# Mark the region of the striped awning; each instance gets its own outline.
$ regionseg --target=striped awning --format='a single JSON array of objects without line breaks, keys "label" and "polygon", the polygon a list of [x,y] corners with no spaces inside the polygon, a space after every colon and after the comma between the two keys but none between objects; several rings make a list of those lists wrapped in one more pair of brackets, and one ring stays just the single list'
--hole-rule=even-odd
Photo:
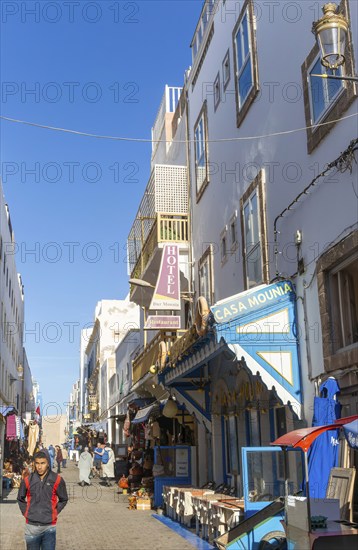
[{"label": "striped awning", "polygon": [[144,423],[148,421],[149,417],[154,413],[159,413],[160,408],[158,403],[155,403],[148,406],[138,410],[135,417],[132,421],[132,424],[140,423]]}]

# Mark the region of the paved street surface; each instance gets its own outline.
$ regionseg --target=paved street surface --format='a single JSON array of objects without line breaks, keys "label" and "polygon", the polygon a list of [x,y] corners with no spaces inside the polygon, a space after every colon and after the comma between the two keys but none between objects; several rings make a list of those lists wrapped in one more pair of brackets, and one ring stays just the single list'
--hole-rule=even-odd
[{"label": "paved street surface", "polygon": [[[152,517],[152,511],[128,511],[128,498],[118,494],[117,486],[109,488],[100,485],[95,479],[92,487],[83,488],[78,485],[78,468],[71,462],[68,468],[61,473],[66,482],[69,495],[69,502],[59,517],[57,528],[57,550],[75,550],[86,549],[91,550],[96,548],[102,550],[193,550],[194,546],[157,520]],[[0,550],[23,550],[25,546],[23,535],[24,521],[16,501],[17,489],[10,492],[4,500],[0,501]]]}]

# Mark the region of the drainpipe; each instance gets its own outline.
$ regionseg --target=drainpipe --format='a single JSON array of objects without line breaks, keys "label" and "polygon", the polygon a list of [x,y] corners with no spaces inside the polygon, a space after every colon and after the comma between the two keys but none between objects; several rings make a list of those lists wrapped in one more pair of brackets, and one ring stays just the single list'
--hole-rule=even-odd
[{"label": "drainpipe", "polygon": [[[188,225],[189,247],[189,270],[188,268],[189,275],[188,288],[190,297],[193,289],[192,283],[194,279],[193,274],[193,252],[192,248],[193,244],[192,211],[191,188],[191,171],[190,169],[191,165],[190,161],[191,155],[191,144],[190,140],[189,117],[189,104],[188,91],[186,87],[186,83],[184,83],[185,102],[186,108],[186,140],[187,174],[188,203]],[[190,307],[191,321],[193,324],[194,318],[194,310],[193,301],[190,301]]]}]

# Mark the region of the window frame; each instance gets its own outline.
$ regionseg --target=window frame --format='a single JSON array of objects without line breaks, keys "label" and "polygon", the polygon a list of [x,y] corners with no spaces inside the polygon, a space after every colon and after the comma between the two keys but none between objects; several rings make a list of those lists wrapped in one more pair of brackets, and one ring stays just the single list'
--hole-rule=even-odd
[{"label": "window frame", "polygon": [[[336,339],[336,335],[333,333],[332,344],[332,350],[334,354],[354,347],[358,345],[358,340],[347,344],[345,341],[348,335],[346,335],[343,311],[344,303],[344,296],[342,296],[344,290],[343,286],[345,281],[341,281],[343,273],[346,269],[348,267],[358,261],[358,250],[345,260],[341,262],[336,266],[328,271],[328,283],[330,299],[330,309],[331,319],[339,320],[341,332],[342,346],[335,346]],[[337,296],[332,296],[335,292],[333,288],[334,283],[333,279],[337,275]],[[351,328],[353,328],[354,320],[351,319]],[[351,315],[351,310],[347,307],[347,312]],[[355,304],[357,310],[358,307],[358,298]]]},{"label": "window frame", "polygon": [[[306,124],[307,148],[308,154],[311,154],[318,145],[334,127],[336,123],[335,120],[339,120],[351,105],[357,96],[357,85],[353,82],[345,81],[340,94],[332,103],[329,109],[326,109],[320,118],[316,123],[312,123],[313,118],[313,114],[310,96],[309,75],[309,71],[313,64],[319,54],[319,49],[316,43],[301,66],[301,71],[303,87],[303,100]],[[352,40],[351,26],[349,25],[347,36],[345,54],[346,61],[343,69],[346,74],[354,74],[355,68],[354,50]],[[339,7],[340,12],[350,21],[350,15],[349,4],[347,0],[341,0]],[[328,123],[332,121],[332,124],[326,124],[319,126],[320,123]]]},{"label": "window frame", "polygon": [[[251,183],[243,195],[240,200],[240,212],[241,224],[242,246],[243,272],[245,290],[252,288],[257,285],[269,282],[268,250],[267,239],[266,205],[264,169],[260,171],[256,177]],[[247,264],[247,259],[245,235],[244,207],[256,191],[257,197],[257,208],[259,240],[259,244],[261,255],[261,281],[255,285],[249,286]],[[256,245],[255,250],[258,249]],[[252,253],[253,249],[249,252]]]},{"label": "window frame", "polygon": [[[230,59],[230,52],[229,47],[226,53],[222,62],[222,74],[223,88],[224,93],[230,81],[231,74]],[[225,67],[227,63],[228,71],[228,75],[226,79],[225,78]]]},{"label": "window frame", "polygon": [[225,226],[225,229],[221,232],[220,237],[220,251],[221,265],[225,264],[228,258],[229,254],[228,237],[227,233],[227,229]]},{"label": "window frame", "polygon": [[[219,70],[214,81],[213,86],[213,90],[214,108],[214,112],[216,111],[220,103],[221,99],[221,86],[220,77],[220,73]],[[218,93],[216,95],[216,89]]]},{"label": "window frame", "polygon": [[[314,116],[314,110],[312,94],[312,80],[311,72],[313,71],[314,67],[319,59],[319,55],[317,55],[312,62],[310,66],[307,71],[308,86],[308,90],[310,106],[310,124],[313,128],[312,129],[313,133],[317,130],[318,126],[325,118],[334,105],[339,99],[345,88],[345,84],[344,81],[332,81],[335,82],[340,82],[341,85],[340,88],[333,97],[331,101],[326,97],[324,97],[324,102],[325,106],[322,112],[315,121]],[[331,81],[328,79],[321,79],[322,81],[323,93],[327,96],[328,92],[328,88]],[[321,65],[321,74],[327,74],[327,70]]]},{"label": "window frame", "polygon": [[[195,173],[196,200],[198,203],[200,199],[206,188],[209,183],[209,172],[208,167],[209,161],[208,138],[208,128],[207,105],[207,101],[205,100],[194,125],[194,141]],[[202,119],[203,122],[202,127],[204,132],[204,136],[203,145],[204,143],[203,151],[205,162],[205,175],[201,184],[198,188],[198,170],[197,147],[197,143],[196,132]]]},{"label": "window frame", "polygon": [[[214,245],[210,244],[205,251],[199,260],[198,267],[198,273],[199,295],[203,296],[207,299],[209,306],[215,303],[214,294],[214,279],[213,256],[213,246]],[[208,292],[206,296],[201,292],[202,288],[202,279],[201,270],[207,262],[208,269]]]},{"label": "window frame", "polygon": [[[239,15],[238,19],[235,25],[232,35],[234,58],[235,90],[236,112],[236,117],[237,127],[239,127],[243,121],[251,105],[254,101],[259,91],[258,63],[257,48],[255,25],[254,5],[252,0],[246,0]],[[237,35],[244,19],[246,14],[248,25],[249,53],[251,60],[251,71],[252,85],[250,90],[245,97],[243,104],[241,106],[239,99],[239,74],[237,48]],[[244,65],[248,64],[246,61],[241,68],[241,75]]]},{"label": "window frame", "polygon": [[351,233],[342,241],[333,246],[323,254],[319,259],[316,266],[317,274],[317,285],[321,290],[318,297],[319,303],[321,323],[323,359],[325,372],[329,373],[338,369],[345,369],[358,363],[358,343],[354,343],[343,348],[334,348],[332,329],[333,331],[331,300],[329,278],[330,273],[334,273],[336,269],[353,261],[355,256],[358,252],[358,229]]},{"label": "window frame", "polygon": [[[230,248],[231,252],[233,252],[237,250],[239,244],[238,241],[238,235],[237,212],[235,212],[235,213],[231,218],[229,223],[230,241]],[[232,229],[234,226],[234,236],[235,238],[233,240],[233,233]]]}]

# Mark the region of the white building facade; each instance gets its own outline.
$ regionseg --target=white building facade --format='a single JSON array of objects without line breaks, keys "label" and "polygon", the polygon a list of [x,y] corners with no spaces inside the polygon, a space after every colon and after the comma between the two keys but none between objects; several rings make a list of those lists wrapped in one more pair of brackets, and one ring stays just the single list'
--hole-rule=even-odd
[{"label": "white building facade", "polygon": [[[268,405],[246,411],[242,418],[233,414],[214,414],[210,433],[218,444],[213,444],[213,463],[206,468],[217,479],[240,472],[240,455],[229,447],[228,440],[235,440],[238,446],[267,444],[275,437],[295,426],[299,420],[311,424],[315,391],[322,380],[331,375],[339,379],[344,415],[357,414],[358,335],[357,190],[357,164],[352,160],[357,146],[357,88],[352,82],[322,80],[312,75],[323,71],[314,37],[311,32],[312,21],[322,15],[317,4],[315,13],[308,3],[281,2],[280,4],[210,0],[205,3],[192,41],[193,63],[186,82],[192,215],[193,255],[196,296],[204,296],[210,306],[263,284],[287,279],[293,284],[296,292],[297,326],[301,381],[302,409],[298,417],[284,401],[273,413]],[[213,359],[211,381],[218,387],[222,381],[226,393],[240,391],[244,384],[256,382],[256,365],[244,375],[247,366],[232,368],[232,358],[224,357],[219,371],[219,359]],[[357,43],[357,3],[343,0],[339,6],[351,22],[343,72],[355,74],[354,47]],[[260,392],[266,402],[271,402],[270,386]],[[329,164],[340,158],[327,173],[317,178]],[[229,376],[235,372],[239,378],[235,381]],[[293,35],[295,47],[290,49]]]},{"label": "white building facade", "polygon": [[84,405],[86,422],[102,422],[104,432],[108,429],[108,419],[110,415],[108,384],[109,380],[115,372],[116,365],[114,351],[129,330],[139,328],[139,308],[127,298],[123,300],[103,300],[98,302],[95,312],[95,322],[86,347],[85,352],[87,362],[84,371],[83,380],[87,380],[86,384],[88,393],[84,390],[87,400]]}]

